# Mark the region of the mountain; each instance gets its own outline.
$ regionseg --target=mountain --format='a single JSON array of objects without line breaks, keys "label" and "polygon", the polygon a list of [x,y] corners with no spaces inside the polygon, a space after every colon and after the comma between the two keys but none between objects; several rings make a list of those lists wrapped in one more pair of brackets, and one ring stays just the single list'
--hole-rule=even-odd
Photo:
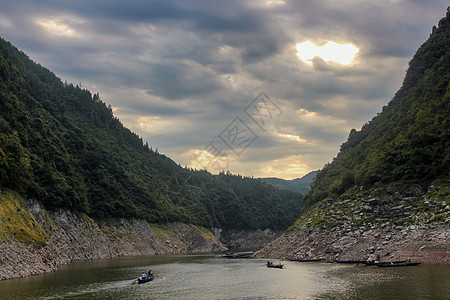
[{"label": "mountain", "polygon": [[0,189],[17,192],[23,199],[35,199],[47,209],[55,211],[61,209],[86,215],[97,220],[112,218],[133,218],[144,219],[151,223],[179,222],[223,229],[266,229],[285,230],[298,216],[303,202],[301,194],[277,189],[258,180],[225,173],[213,175],[203,170],[194,170],[183,168],[145,143],[140,137],[126,128],[113,114],[112,108],[104,103],[99,95],[72,84],[63,83],[54,73],[30,60],[27,55],[2,39],[0,43]]},{"label": "mountain", "polygon": [[403,259],[407,256],[431,263],[450,263],[448,252],[450,245],[447,237],[450,227],[450,27],[450,6],[445,17],[434,27],[429,38],[418,50],[410,62],[403,84],[393,98],[382,111],[358,131],[353,129],[334,160],[319,171],[309,193],[305,199],[305,208],[299,220],[281,237],[263,250],[259,255],[284,257],[303,256],[323,256],[330,259],[336,254],[341,254],[341,258],[352,259],[366,259],[368,255],[379,255],[391,260],[395,258]]},{"label": "mountain", "polygon": [[293,191],[301,193],[302,195],[306,195],[310,190],[311,185],[318,171],[313,171],[301,177],[291,180],[286,180],[278,178],[273,177],[269,178],[260,178],[261,181],[266,182],[280,189],[284,189]]}]

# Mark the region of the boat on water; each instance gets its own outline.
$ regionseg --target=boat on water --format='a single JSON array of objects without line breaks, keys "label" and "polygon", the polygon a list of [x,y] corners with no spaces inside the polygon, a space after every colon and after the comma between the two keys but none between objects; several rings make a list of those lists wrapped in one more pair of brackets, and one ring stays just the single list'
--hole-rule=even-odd
[{"label": "boat on water", "polygon": [[277,268],[281,269],[285,266],[284,265],[280,263],[276,264],[275,264],[272,262],[267,262],[266,266],[270,268]]},{"label": "boat on water", "polygon": [[152,275],[148,276],[142,276],[138,278],[137,279],[138,284],[141,284],[149,282],[153,280],[154,278],[154,276]]},{"label": "boat on water", "polygon": [[386,262],[372,261],[366,261],[362,263],[366,265],[369,266],[382,265],[394,263],[395,264],[405,263],[408,261],[406,260],[403,260],[399,261]]},{"label": "boat on water", "polygon": [[290,259],[290,261],[306,262],[313,262],[322,261],[325,259],[321,258],[312,259],[304,258],[293,258],[295,259]]},{"label": "boat on water", "polygon": [[252,254],[254,253],[245,252],[247,253],[227,253],[222,256],[222,257],[231,259],[236,258],[252,258]]},{"label": "boat on water", "polygon": [[378,267],[401,267],[412,266],[416,266],[422,263],[420,262],[403,262],[397,263],[391,262],[393,263],[376,263],[375,265]]},{"label": "boat on water", "polygon": [[336,263],[345,264],[358,264],[366,262],[367,261],[355,260],[350,260],[352,259],[344,261],[337,260],[335,261]]},{"label": "boat on water", "polygon": [[154,274],[152,270],[150,269],[147,274],[145,272],[132,283],[135,283],[137,281],[138,284],[141,284],[149,282],[153,280],[154,278]]}]

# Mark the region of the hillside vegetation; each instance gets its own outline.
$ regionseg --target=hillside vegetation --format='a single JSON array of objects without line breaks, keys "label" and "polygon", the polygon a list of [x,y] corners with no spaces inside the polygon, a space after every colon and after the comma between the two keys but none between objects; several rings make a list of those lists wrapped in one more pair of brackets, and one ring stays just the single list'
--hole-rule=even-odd
[{"label": "hillside vegetation", "polygon": [[407,186],[415,185],[426,190],[430,183],[436,180],[446,185],[450,176],[450,89],[449,85],[450,75],[450,16],[447,10],[447,16],[441,20],[428,39],[418,50],[411,61],[402,86],[387,106],[383,107],[382,111],[358,131],[353,129],[350,133],[347,141],[341,145],[340,151],[335,159],[317,174],[310,193],[305,200],[308,206],[327,198],[336,199],[343,195],[347,197],[363,190],[384,189],[401,189]]},{"label": "hillside vegetation", "polygon": [[278,178],[260,178],[261,181],[269,183],[274,186],[280,189],[284,189],[293,191],[301,193],[302,195],[306,195],[310,191],[312,183],[318,171],[312,171],[302,177],[291,180],[286,180]]},{"label": "hillside vegetation", "polygon": [[450,264],[448,235],[450,222],[450,86],[450,12],[448,8],[446,18],[440,20],[438,28],[434,27],[431,36],[420,48],[410,62],[403,85],[386,107],[359,131],[352,130],[347,141],[343,144],[337,157],[317,174],[310,193],[305,198],[305,208],[301,216],[283,235],[260,251],[256,256],[285,258],[302,257],[311,258],[322,257],[332,262],[339,253],[339,260],[362,260],[379,258],[383,261],[403,260],[408,257],[414,261],[433,264]]},{"label": "hillside vegetation", "polygon": [[227,229],[285,229],[297,219],[302,205],[302,194],[277,189],[259,180],[225,173],[213,175],[203,170],[189,170],[178,165],[169,158],[155,151],[137,135],[124,127],[113,114],[112,109],[101,100],[99,95],[71,84],[64,83],[50,71],[32,61],[22,52],[1,38],[0,43],[0,188],[14,191],[26,199],[37,199],[47,210],[66,209],[100,219],[124,217],[129,218],[141,218],[153,223],[163,223],[177,221],[208,227],[212,226]]}]

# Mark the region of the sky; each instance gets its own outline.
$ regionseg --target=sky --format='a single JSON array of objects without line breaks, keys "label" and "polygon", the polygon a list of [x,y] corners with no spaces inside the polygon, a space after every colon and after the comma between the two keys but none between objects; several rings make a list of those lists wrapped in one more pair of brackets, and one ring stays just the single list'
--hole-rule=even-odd
[{"label": "sky", "polygon": [[301,177],[311,171],[320,169],[337,155],[340,145],[345,142],[351,129],[359,129],[380,111],[392,98],[401,85],[410,60],[420,45],[428,38],[433,26],[444,16],[449,2],[442,0],[301,0],[297,1],[279,0],[176,1],[112,0],[18,0],[12,1],[0,0],[0,36],[22,50],[33,60],[51,70],[64,81],[78,85],[100,95],[103,102],[112,106],[114,113],[126,127],[139,135],[152,147],[181,165],[201,169],[205,168],[214,173],[224,170],[247,176],[291,179]]}]

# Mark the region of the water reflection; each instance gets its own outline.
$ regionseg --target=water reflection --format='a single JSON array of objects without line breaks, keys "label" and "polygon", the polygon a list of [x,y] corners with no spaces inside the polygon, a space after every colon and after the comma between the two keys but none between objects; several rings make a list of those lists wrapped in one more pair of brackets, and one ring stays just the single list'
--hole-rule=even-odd
[{"label": "water reflection", "polygon": [[[445,266],[423,266],[403,268],[383,268],[323,263],[284,262],[287,269],[270,269],[265,266],[265,260],[257,259],[227,259],[212,255],[188,255],[184,256],[158,256],[125,258],[73,263],[54,273],[0,282],[0,295],[6,299],[445,299],[450,293],[450,268]],[[134,279],[151,268],[156,272],[154,281],[144,284],[133,284]]]}]

